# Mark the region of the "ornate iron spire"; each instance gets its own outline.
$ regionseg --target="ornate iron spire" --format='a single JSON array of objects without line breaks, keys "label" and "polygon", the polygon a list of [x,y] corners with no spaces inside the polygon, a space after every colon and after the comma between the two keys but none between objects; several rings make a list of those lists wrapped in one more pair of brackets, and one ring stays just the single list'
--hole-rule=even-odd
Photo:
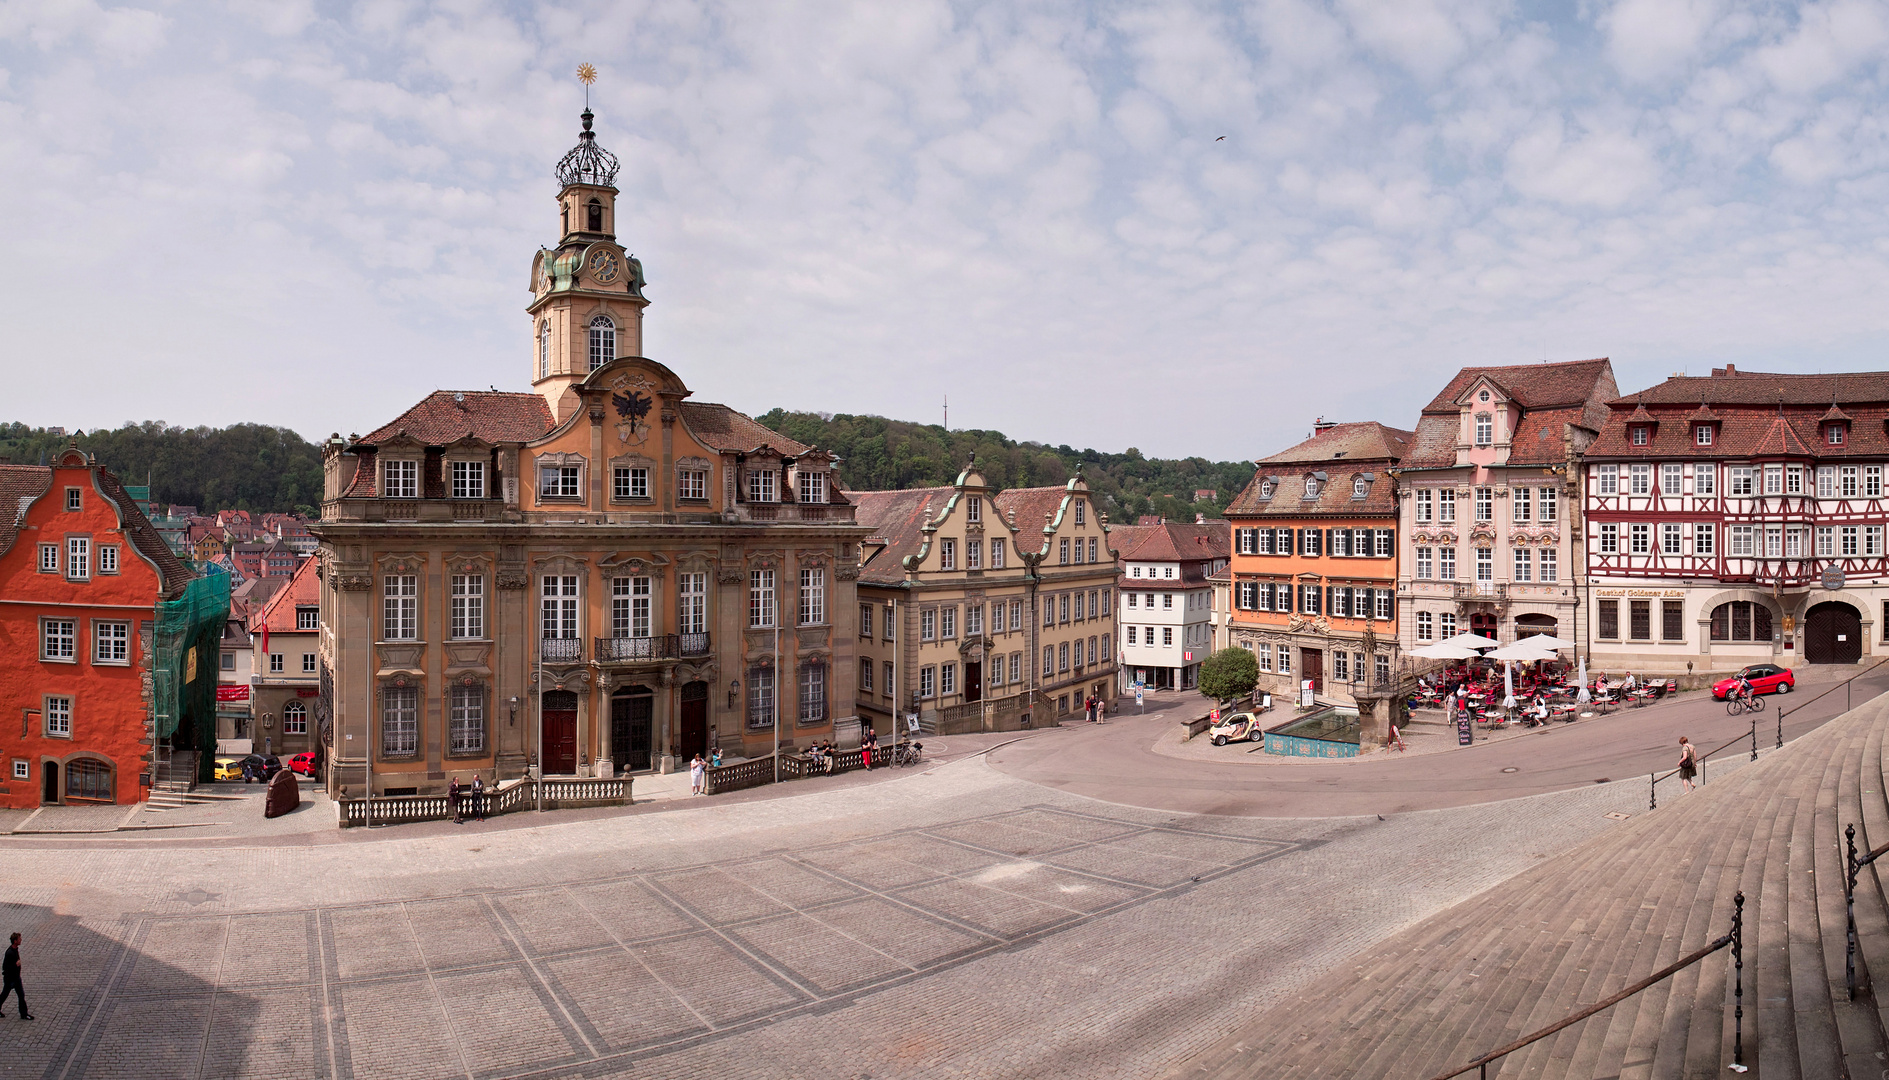
[{"label": "ornate iron spire", "polygon": [[596,69],[588,62],[578,68],[578,78],[586,85],[586,107],[581,115],[582,127],[578,145],[566,154],[558,165],[557,172],[561,185],[584,184],[612,187],[619,168],[619,161],[614,155],[596,145],[594,133],[591,129],[594,117],[588,102],[588,89],[596,77]]}]

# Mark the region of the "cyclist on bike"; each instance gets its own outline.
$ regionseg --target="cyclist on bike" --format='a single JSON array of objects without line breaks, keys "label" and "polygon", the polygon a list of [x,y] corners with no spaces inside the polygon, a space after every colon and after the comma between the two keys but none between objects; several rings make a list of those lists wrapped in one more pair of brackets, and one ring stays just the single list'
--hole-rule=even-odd
[{"label": "cyclist on bike", "polygon": [[1741,671],[1735,678],[1736,679],[1733,689],[1733,697],[1742,702],[1749,702],[1753,695],[1753,689],[1745,673]]}]

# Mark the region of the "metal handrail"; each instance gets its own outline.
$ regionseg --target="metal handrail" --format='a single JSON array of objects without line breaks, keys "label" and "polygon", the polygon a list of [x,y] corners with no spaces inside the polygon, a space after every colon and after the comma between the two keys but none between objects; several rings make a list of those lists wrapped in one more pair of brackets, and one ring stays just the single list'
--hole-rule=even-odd
[{"label": "metal handrail", "polygon": [[1474,1070],[1485,1080],[1489,1064],[1590,1017],[1656,984],[1712,954],[1730,946],[1734,960],[1735,974],[1735,1017],[1734,1064],[1742,1065],[1742,1020],[1743,1016],[1742,961],[1742,938],[1744,895],[1742,890],[1735,895],[1732,925],[1728,933],[1672,964],[1607,998],[1503,1047],[1489,1052],[1456,1070],[1439,1074],[1431,1080],[1450,1080]]},{"label": "metal handrail", "polygon": [[1850,690],[1851,683],[1889,662],[1889,658],[1886,658],[1812,698],[1796,704],[1787,711],[1780,708],[1778,712],[1777,747],[1783,746],[1782,731],[1783,721],[1786,716],[1812,704],[1841,687],[1846,691],[1846,712],[1853,707],[1853,696]]},{"label": "metal handrail", "polygon": [[1889,843],[1879,846],[1860,858],[1857,854],[1855,841],[1856,827],[1853,823],[1847,826],[1845,832],[1847,847],[1847,869],[1845,885],[1847,931],[1846,942],[1846,985],[1849,999],[1854,1001],[1857,995],[1855,964],[1858,941],[1854,911],[1854,894],[1861,869],[1889,852]]}]

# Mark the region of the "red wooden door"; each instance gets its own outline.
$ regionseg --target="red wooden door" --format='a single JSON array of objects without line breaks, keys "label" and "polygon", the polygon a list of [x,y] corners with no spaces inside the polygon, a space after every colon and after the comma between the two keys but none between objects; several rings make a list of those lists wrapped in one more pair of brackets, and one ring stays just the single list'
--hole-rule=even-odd
[{"label": "red wooden door", "polygon": [[542,717],[542,761],[544,774],[575,774],[577,761],[576,732],[576,694],[565,691],[553,691],[545,693]]}]

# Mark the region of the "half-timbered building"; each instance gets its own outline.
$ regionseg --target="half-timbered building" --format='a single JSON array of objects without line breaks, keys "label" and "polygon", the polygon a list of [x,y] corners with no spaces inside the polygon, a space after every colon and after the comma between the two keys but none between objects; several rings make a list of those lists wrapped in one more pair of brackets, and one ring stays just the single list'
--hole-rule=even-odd
[{"label": "half-timbered building", "polygon": [[1739,372],[1729,364],[1703,377],[1676,376],[1641,393],[1613,400],[1604,432],[1589,451],[1585,468],[1588,562],[1594,656],[1607,667],[1675,673],[1723,673],[1753,662],[1848,663],[1875,652],[1889,623],[1889,502],[1885,502],[1884,473],[1889,466],[1889,373],[1790,375]]},{"label": "half-timbered building", "polygon": [[1310,681],[1319,700],[1352,703],[1371,686],[1386,683],[1395,667],[1397,612],[1396,484],[1390,472],[1410,446],[1412,433],[1372,422],[1335,424],[1319,421],[1311,439],[1257,462],[1257,474],[1225,512],[1232,529],[1230,642],[1256,653],[1260,689],[1295,701],[1303,682]]},{"label": "half-timbered building", "polygon": [[1619,394],[1608,359],[1462,369],[1423,410],[1412,448],[1398,467],[1402,545],[1397,592],[1406,599],[1399,634],[1407,647],[1422,647],[1469,630],[1505,642],[1539,632],[1572,639],[1579,606],[1576,522],[1569,522],[1571,476],[1578,476],[1579,460],[1608,417],[1607,402]]}]

